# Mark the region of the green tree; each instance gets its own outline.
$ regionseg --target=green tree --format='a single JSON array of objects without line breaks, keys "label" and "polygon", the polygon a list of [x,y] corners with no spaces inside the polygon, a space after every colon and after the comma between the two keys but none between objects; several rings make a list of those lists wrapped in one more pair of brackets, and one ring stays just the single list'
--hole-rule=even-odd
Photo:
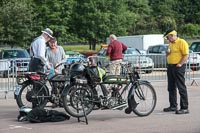
[{"label": "green tree", "polygon": [[196,38],[199,37],[200,31],[200,25],[196,24],[188,23],[189,24],[182,25],[180,28],[180,30],[181,36],[186,37],[188,37],[188,34],[191,38],[192,37]]},{"label": "green tree", "polygon": [[149,0],[149,4],[151,7],[153,11],[152,14],[155,19],[154,20],[156,25],[155,25],[157,29],[159,29],[161,33],[164,33],[167,29],[172,28],[178,29],[177,28],[177,22],[175,18],[176,14],[177,14],[175,10],[173,9],[176,8],[177,2],[179,0]]},{"label": "green tree", "polygon": [[1,24],[0,33],[0,41],[3,43],[9,44],[12,48],[15,44],[16,45],[23,47],[26,47],[32,33],[31,28],[33,15],[32,10],[31,1],[29,0],[12,0],[6,1],[8,0],[3,0],[1,1],[0,20],[0,26]]},{"label": "green tree", "polygon": [[66,0],[68,1],[62,0],[53,0],[55,1],[50,0],[46,0],[42,1],[38,0],[35,0],[36,8],[35,6],[35,11],[37,11],[37,15],[34,19],[35,23],[36,21],[37,28],[34,28],[39,32],[43,29],[48,27],[52,29],[54,33],[54,36],[58,38],[59,42],[73,41],[75,37],[76,40],[77,39],[76,36],[72,35],[69,30],[70,28],[69,22],[71,21],[72,7],[73,9],[74,0]]},{"label": "green tree", "polygon": [[76,35],[83,40],[88,41],[89,44],[91,49],[95,49],[96,43],[101,42],[105,42],[106,36],[107,38],[110,34],[123,35],[127,34],[127,27],[129,27],[129,12],[127,12],[127,6],[125,2],[127,1],[123,0],[117,0],[119,1],[113,0],[108,0],[110,1],[104,0],[76,0],[76,3],[73,9],[72,23],[72,32],[73,30]]},{"label": "green tree", "polygon": [[199,24],[200,22],[200,2],[195,0],[180,0],[182,1],[178,1],[176,5],[173,7],[177,7],[173,9],[177,12],[176,18],[177,16],[177,22],[178,20],[179,24],[184,24],[182,23],[183,21],[180,22],[179,18],[180,19],[179,15],[180,16],[183,18],[180,20],[184,20],[184,23],[188,23]]},{"label": "green tree", "polygon": [[54,31],[54,36],[58,38],[59,43],[72,42],[82,42],[90,44],[90,49],[95,49],[96,43],[105,43],[106,38],[111,34],[115,34],[118,36],[143,34],[162,33],[170,28],[174,28],[178,30],[179,34],[186,36],[191,36],[195,37],[199,35],[200,11],[200,2],[193,0],[117,0],[66,0],[1,0],[0,3],[1,10],[0,11],[0,43],[4,44],[8,44],[12,46],[16,45],[24,47],[28,47],[33,39],[40,34],[42,30],[48,27]]},{"label": "green tree", "polygon": [[155,21],[152,19],[154,19],[152,15],[152,10],[150,6],[149,5],[149,0],[128,0],[128,9],[132,14],[130,21],[132,23],[132,27],[129,30],[129,34],[132,35],[140,34],[144,34],[150,31],[154,31],[155,32],[153,21]]}]

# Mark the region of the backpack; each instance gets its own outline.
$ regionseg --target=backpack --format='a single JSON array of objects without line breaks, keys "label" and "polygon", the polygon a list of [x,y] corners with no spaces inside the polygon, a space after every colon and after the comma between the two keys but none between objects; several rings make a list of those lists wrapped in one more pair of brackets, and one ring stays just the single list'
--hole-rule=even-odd
[{"label": "backpack", "polygon": [[70,118],[71,117],[66,114],[65,113],[54,110],[48,110],[37,107],[33,109],[29,112],[28,113],[26,116],[26,120],[32,123],[36,123],[51,122],[58,122],[66,120],[69,120]]}]

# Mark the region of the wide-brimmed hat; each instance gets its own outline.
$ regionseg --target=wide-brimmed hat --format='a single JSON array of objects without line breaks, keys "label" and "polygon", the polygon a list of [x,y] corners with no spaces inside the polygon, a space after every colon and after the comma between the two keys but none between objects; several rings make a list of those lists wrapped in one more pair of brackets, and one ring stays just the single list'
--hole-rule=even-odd
[{"label": "wide-brimmed hat", "polygon": [[164,34],[163,36],[165,39],[168,35],[173,34],[171,35],[177,34],[176,30],[172,29],[169,29],[171,30],[167,30]]},{"label": "wide-brimmed hat", "polygon": [[50,38],[53,38],[53,31],[51,29],[47,28],[44,30],[40,32],[47,34]]}]

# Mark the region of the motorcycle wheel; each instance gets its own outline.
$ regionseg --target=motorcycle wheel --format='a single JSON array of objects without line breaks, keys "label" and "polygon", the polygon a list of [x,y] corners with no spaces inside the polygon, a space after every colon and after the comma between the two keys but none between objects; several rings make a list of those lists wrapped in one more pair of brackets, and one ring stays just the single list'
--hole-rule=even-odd
[{"label": "motorcycle wheel", "polygon": [[141,117],[146,116],[147,116],[152,113],[156,105],[157,99],[156,93],[155,90],[151,84],[147,83],[139,83],[138,87],[136,88],[134,98],[137,104],[137,107],[132,111],[137,115]]},{"label": "motorcycle wheel", "polygon": [[83,117],[87,115],[93,110],[94,106],[94,95],[93,90],[90,86],[86,85],[70,85],[66,88],[66,94],[67,95],[63,96],[63,104],[65,111],[69,114],[74,117]]},{"label": "motorcycle wheel", "polygon": [[27,81],[22,84],[22,87],[19,92],[19,95],[16,96],[16,101],[19,108],[23,107],[23,106],[31,108],[36,107],[44,108],[46,105],[48,101],[47,95],[48,96],[49,96],[49,92],[47,86],[42,83],[38,81]]}]

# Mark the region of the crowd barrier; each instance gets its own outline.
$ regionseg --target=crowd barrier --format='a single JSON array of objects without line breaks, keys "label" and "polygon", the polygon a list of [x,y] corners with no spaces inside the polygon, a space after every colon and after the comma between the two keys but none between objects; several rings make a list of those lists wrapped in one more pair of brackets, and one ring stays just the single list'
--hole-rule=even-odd
[{"label": "crowd barrier", "polygon": [[[6,94],[9,92],[16,90],[15,89],[18,85],[16,80],[18,76],[22,75],[26,72],[28,71],[28,64],[27,62],[23,62],[24,59],[27,59],[25,58],[21,59],[23,60],[17,60],[13,59],[13,60],[8,59],[0,60],[0,93],[5,93],[5,97],[6,99]],[[28,58],[27,60],[29,60]]]},{"label": "crowd barrier", "polygon": [[[141,79],[147,80],[153,82],[159,82],[166,81],[167,79],[167,71],[166,73],[167,67],[167,63],[166,56],[163,52],[163,54],[158,53],[160,54],[154,54],[136,55],[126,55],[123,59],[133,64],[137,64],[135,69],[139,72]],[[186,80],[196,81],[194,80],[200,79],[200,53],[194,52],[192,53],[190,53],[186,64],[186,72],[185,74]],[[100,56],[91,56],[94,60],[97,63],[101,62],[100,63],[103,67],[107,67],[109,63],[109,58],[104,57]],[[151,68],[152,65],[147,65],[150,64],[151,64],[149,60],[150,57],[153,61],[153,67]],[[145,67],[146,65],[146,69]]]},{"label": "crowd barrier", "polygon": [[[141,79],[147,80],[151,82],[162,82],[167,80],[167,74],[166,69],[167,71],[167,66],[165,54],[147,54],[145,55],[129,55],[125,57],[124,56],[124,60],[128,61],[133,64],[135,68],[139,73]],[[21,75],[29,69],[27,67],[25,70],[25,66],[19,68],[18,65],[16,68],[16,63],[15,61],[7,60],[0,60],[0,92],[4,92],[6,94],[11,91],[14,91],[17,86],[18,86],[15,78]],[[200,53],[189,53],[189,58],[186,64],[187,67],[185,75],[186,79],[191,81],[191,85],[196,84],[196,80],[200,79]],[[97,56],[90,56],[94,59],[95,63],[101,62],[102,67],[106,67],[109,63],[109,59],[105,57]],[[153,66],[149,60],[150,57],[153,61]],[[26,63],[21,62],[21,66]],[[23,69],[20,70],[20,68],[23,68]],[[28,66],[27,63],[26,67]],[[161,63],[160,64],[160,65],[157,64]]]}]

